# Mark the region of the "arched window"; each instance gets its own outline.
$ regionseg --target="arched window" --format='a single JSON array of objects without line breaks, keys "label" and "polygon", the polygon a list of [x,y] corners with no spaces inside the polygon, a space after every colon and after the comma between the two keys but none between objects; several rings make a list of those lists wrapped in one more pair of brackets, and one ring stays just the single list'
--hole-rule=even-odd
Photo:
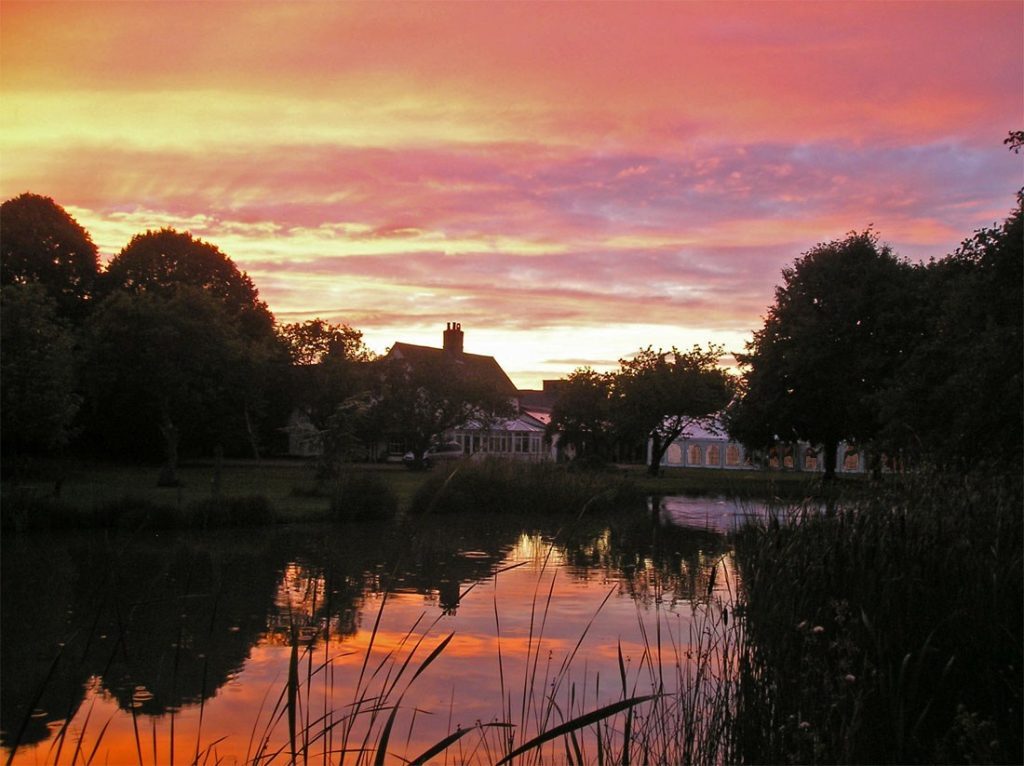
[{"label": "arched window", "polygon": [[726,464],[729,466],[739,466],[741,462],[741,454],[740,447],[734,443],[727,446],[726,453]]},{"label": "arched window", "polygon": [[857,471],[860,466],[860,462],[859,453],[855,450],[847,449],[844,456],[843,469],[846,471]]},{"label": "arched window", "polygon": [[719,466],[721,463],[721,458],[720,447],[717,445],[710,445],[707,450],[707,465],[712,466]]},{"label": "arched window", "polygon": [[782,449],[782,464],[785,469],[794,469],[794,463],[793,446],[784,446]]},{"label": "arched window", "polygon": [[817,453],[813,448],[809,448],[804,452],[803,470],[815,471],[818,467],[818,458]]},{"label": "arched window", "polygon": [[696,465],[698,466],[703,464],[701,448],[697,445],[689,445],[687,452],[687,461],[688,465]]},{"label": "arched window", "polygon": [[666,463],[673,465],[682,465],[683,459],[683,455],[681,447],[677,444],[673,443],[669,447],[666,454]]}]

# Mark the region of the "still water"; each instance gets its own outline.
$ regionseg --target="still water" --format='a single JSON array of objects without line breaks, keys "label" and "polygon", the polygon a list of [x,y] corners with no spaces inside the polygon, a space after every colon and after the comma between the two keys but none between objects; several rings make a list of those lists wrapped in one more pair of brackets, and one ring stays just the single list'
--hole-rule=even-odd
[{"label": "still water", "polygon": [[210,533],[139,532],[132,534],[7,535],[2,549],[2,673],[0,719],[4,761],[17,741],[14,763],[287,763],[297,745],[298,759],[320,764],[371,760],[387,717],[397,708],[387,747],[389,763],[418,755],[450,733],[482,723],[507,722],[515,726],[478,729],[436,758],[436,762],[493,763],[500,755],[502,738],[517,744],[587,710],[677,683],[701,627],[702,610],[727,608],[737,583],[724,535],[749,509],[717,499],[663,498],[647,507],[578,520],[559,519],[434,517],[399,523],[284,527]]}]

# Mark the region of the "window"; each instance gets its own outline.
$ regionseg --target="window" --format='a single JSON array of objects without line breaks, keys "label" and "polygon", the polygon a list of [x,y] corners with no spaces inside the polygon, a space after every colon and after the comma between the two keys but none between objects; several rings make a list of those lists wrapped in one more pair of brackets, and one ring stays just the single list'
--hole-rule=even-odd
[{"label": "window", "polygon": [[784,468],[790,469],[794,468],[794,462],[793,449],[791,446],[783,447],[782,454],[782,463]]},{"label": "window", "polygon": [[843,469],[846,471],[857,471],[860,466],[860,462],[859,453],[855,450],[847,449],[844,456]]},{"label": "window", "polygon": [[707,465],[712,466],[717,466],[721,465],[721,458],[720,447],[717,445],[710,445],[707,450]]},{"label": "window", "polygon": [[813,449],[807,449],[804,454],[804,459],[803,466],[804,470],[815,471],[818,467],[818,457],[816,451]]},{"label": "window", "polygon": [[739,466],[741,462],[741,455],[740,446],[733,444],[727,445],[726,454],[726,464],[729,466]]},{"label": "window", "polygon": [[690,465],[701,465],[703,464],[701,448],[697,445],[689,445],[687,452],[687,463]]},{"label": "window", "polygon": [[681,465],[683,461],[682,448],[677,444],[673,443],[669,447],[666,454],[667,455],[666,462],[673,465]]}]

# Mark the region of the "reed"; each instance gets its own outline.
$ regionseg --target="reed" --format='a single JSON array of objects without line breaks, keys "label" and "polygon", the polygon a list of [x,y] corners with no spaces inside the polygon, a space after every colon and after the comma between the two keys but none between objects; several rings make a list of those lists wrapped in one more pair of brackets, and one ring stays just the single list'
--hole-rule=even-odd
[{"label": "reed", "polygon": [[569,471],[565,466],[549,463],[518,462],[498,459],[460,461],[447,470],[436,470],[418,489],[412,499],[410,513],[414,515],[426,513],[462,513],[515,514],[527,509],[540,514],[577,514],[584,505],[600,507],[618,507],[641,499],[631,482],[616,474],[593,472]]},{"label": "reed", "polygon": [[1021,762],[1022,622],[1021,496],[1018,478],[983,476],[949,477],[917,475],[847,495],[836,504],[792,508],[744,530],[736,538],[736,552],[743,589],[747,635],[741,658],[742,691],[735,732],[743,759],[749,762],[834,763]]}]

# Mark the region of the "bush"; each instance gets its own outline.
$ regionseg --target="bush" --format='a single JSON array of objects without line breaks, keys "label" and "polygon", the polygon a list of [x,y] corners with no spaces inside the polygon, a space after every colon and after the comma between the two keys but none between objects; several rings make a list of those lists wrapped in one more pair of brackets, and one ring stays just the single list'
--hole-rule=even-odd
[{"label": "bush", "polygon": [[591,472],[569,472],[565,467],[550,463],[530,463],[491,459],[478,462],[462,462],[449,470],[436,472],[422,484],[412,500],[411,512],[415,514],[431,512],[446,513],[520,513],[525,511],[545,513],[579,513],[585,506],[610,507],[637,497],[632,485],[621,477]]},{"label": "bush", "polygon": [[350,521],[381,520],[391,518],[396,514],[398,505],[397,497],[391,487],[379,476],[371,472],[349,469],[340,473],[334,481],[330,499],[330,516],[337,521]]}]

